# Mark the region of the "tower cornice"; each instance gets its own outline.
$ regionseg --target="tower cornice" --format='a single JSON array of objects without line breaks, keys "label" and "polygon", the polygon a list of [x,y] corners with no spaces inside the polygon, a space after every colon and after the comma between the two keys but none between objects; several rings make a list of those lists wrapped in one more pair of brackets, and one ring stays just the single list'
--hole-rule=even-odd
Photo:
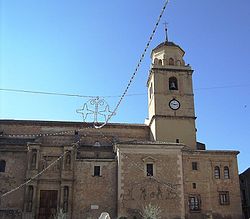
[{"label": "tower cornice", "polygon": [[193,116],[177,116],[161,115],[153,115],[148,124],[146,125],[150,126],[152,124],[153,120],[157,120],[155,119],[160,118],[175,119],[187,119],[196,120],[197,117]]}]

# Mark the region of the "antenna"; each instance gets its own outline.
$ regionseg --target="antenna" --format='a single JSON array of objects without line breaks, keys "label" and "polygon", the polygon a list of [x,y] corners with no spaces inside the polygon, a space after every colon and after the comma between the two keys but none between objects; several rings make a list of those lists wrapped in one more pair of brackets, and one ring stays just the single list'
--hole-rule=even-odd
[{"label": "antenna", "polygon": [[168,42],[168,33],[167,30],[168,32],[167,27],[168,23],[166,22],[162,23],[164,24],[165,30],[165,42]]}]

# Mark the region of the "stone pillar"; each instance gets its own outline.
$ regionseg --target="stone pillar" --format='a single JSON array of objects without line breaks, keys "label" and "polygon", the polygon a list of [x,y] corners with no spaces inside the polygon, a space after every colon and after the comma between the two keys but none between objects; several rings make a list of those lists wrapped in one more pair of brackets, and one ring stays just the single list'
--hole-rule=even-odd
[{"label": "stone pillar", "polygon": [[59,202],[60,209],[64,209],[63,210],[67,215],[67,219],[69,219],[71,218],[72,210],[72,183],[70,183],[62,182],[61,184],[59,197],[60,203]]}]

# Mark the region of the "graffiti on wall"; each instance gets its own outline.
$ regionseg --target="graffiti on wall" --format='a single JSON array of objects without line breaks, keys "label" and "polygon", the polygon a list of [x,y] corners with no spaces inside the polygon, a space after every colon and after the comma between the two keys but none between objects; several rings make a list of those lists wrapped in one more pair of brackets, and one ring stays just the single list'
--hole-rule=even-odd
[{"label": "graffiti on wall", "polygon": [[121,200],[123,205],[124,205],[126,201],[144,201],[165,200],[172,200],[178,198],[177,185],[173,185],[169,186],[169,185],[164,183],[160,183],[153,179],[148,179],[150,180],[145,180],[139,183],[135,183],[130,185],[125,189],[123,194],[121,194]]}]

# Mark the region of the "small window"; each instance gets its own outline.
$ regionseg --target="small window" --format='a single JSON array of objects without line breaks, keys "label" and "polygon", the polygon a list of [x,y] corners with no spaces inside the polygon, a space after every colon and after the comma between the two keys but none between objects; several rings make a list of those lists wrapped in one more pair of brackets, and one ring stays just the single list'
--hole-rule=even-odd
[{"label": "small window", "polygon": [[152,97],[153,91],[152,84],[151,82],[150,87],[149,94],[150,96],[150,100]]},{"label": "small window", "polygon": [[181,66],[181,61],[179,60],[177,60],[176,63],[177,66]]},{"label": "small window", "polygon": [[178,82],[176,77],[170,77],[169,80],[169,90],[178,90]]},{"label": "small window", "polygon": [[5,160],[0,160],[0,172],[5,172],[6,162]]},{"label": "small window", "polygon": [[169,65],[174,65],[174,59],[173,58],[169,58]]},{"label": "small window", "polygon": [[196,162],[192,162],[192,170],[198,170],[198,163]]},{"label": "small window", "polygon": [[193,190],[194,189],[196,189],[196,183],[192,183]]},{"label": "small window", "polygon": [[162,66],[162,61],[163,60],[159,59],[159,65]]},{"label": "small window", "polygon": [[200,203],[200,196],[198,195],[191,195],[193,196],[189,196],[189,200],[188,202],[189,206],[189,210],[192,211],[200,211],[201,208]]},{"label": "small window", "polygon": [[146,166],[147,176],[153,176],[153,164],[147,164]]},{"label": "small window", "polygon": [[180,142],[179,139],[176,139],[176,143],[179,143]]},{"label": "small window", "polygon": [[229,196],[229,192],[227,191],[222,191],[220,192],[219,193],[219,201],[220,205],[229,205],[230,203]]},{"label": "small window", "polygon": [[229,174],[229,170],[228,166],[225,166],[224,169],[224,179],[229,179],[230,178]]},{"label": "small window", "polygon": [[214,171],[214,175],[215,179],[220,179],[220,168],[217,166],[215,166]]},{"label": "small window", "polygon": [[101,176],[100,167],[101,166],[94,166],[94,176]]}]

